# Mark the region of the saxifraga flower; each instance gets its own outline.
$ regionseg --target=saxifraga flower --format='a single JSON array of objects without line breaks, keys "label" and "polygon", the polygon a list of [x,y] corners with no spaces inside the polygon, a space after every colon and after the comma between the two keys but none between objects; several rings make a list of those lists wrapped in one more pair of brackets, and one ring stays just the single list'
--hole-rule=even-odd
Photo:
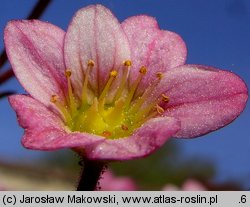
[{"label": "saxifraga flower", "polygon": [[181,137],[188,138],[200,136],[220,128],[230,123],[243,111],[248,97],[246,85],[240,78],[232,73],[214,68],[200,65],[185,65],[186,55],[186,45],[179,35],[169,31],[160,30],[155,19],[144,15],[128,18],[121,25],[108,9],[100,5],[93,5],[79,10],[73,18],[66,33],[59,28],[49,23],[36,20],[29,21],[25,20],[9,22],[5,29],[4,38],[7,54],[16,76],[29,95],[16,95],[9,97],[10,104],[16,112],[19,123],[25,130],[22,143],[26,148],[41,150],[54,150],[64,148],[71,148],[89,159],[108,160],[126,160],[146,156],[160,147],[171,137]]}]

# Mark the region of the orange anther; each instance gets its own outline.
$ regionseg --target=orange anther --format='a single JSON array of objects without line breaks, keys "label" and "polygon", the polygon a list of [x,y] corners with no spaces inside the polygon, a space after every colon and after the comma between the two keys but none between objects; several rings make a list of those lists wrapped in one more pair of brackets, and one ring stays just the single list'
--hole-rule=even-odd
[{"label": "orange anther", "polygon": [[157,104],[156,107],[156,109],[159,114],[163,114],[164,113],[164,109],[160,106]]},{"label": "orange anther", "polygon": [[146,74],[147,72],[147,68],[144,66],[142,66],[139,71],[141,74]]},{"label": "orange anther", "polygon": [[156,75],[159,79],[162,79],[163,77],[163,73],[161,72],[157,72]]},{"label": "orange anther", "polygon": [[112,70],[110,73],[110,76],[115,78],[116,76],[117,78],[118,72],[116,70]]},{"label": "orange anther", "polygon": [[122,130],[127,131],[128,130],[128,126],[127,126],[123,124],[122,123],[121,128]]},{"label": "orange anther", "polygon": [[123,65],[129,67],[133,64],[132,63],[131,60],[127,60],[123,62]]},{"label": "orange anther", "polygon": [[71,70],[67,69],[66,71],[65,69],[65,75],[66,77],[70,77],[72,73]]},{"label": "orange anther", "polygon": [[58,98],[56,95],[52,95],[50,100],[52,103],[56,103]]},{"label": "orange anther", "polygon": [[102,135],[107,138],[111,136],[113,134],[109,131],[106,130],[102,132]]},{"label": "orange anther", "polygon": [[164,94],[160,95],[162,96],[162,101],[166,102],[167,104],[169,101],[169,97]]},{"label": "orange anther", "polygon": [[90,59],[91,60],[88,60],[87,64],[89,67],[93,67],[95,63],[94,62],[94,61]]}]

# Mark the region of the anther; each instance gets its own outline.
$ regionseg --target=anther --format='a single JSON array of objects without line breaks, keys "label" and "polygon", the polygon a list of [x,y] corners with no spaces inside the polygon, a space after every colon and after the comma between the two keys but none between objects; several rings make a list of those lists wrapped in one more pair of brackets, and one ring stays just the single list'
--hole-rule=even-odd
[{"label": "anther", "polygon": [[169,97],[164,94],[160,95],[162,96],[162,101],[166,102],[167,104],[169,101]]},{"label": "anther", "polygon": [[119,73],[115,70],[112,70],[110,73],[110,77],[112,77],[116,78],[118,74]]},{"label": "anther", "polygon": [[70,77],[72,73],[71,70],[67,69],[66,71],[65,69],[65,75],[68,79]]},{"label": "anther", "polygon": [[88,59],[87,66],[89,67],[93,67],[95,65],[94,61],[90,59],[89,61]]},{"label": "anther", "polygon": [[107,138],[108,138],[113,134],[109,131],[106,130],[102,132],[102,136],[103,136]]},{"label": "anther", "polygon": [[52,103],[56,103],[58,99],[59,98],[55,95],[52,95],[50,100]]},{"label": "anther", "polygon": [[139,71],[141,74],[146,74],[147,72],[147,68],[144,66],[142,66]]},{"label": "anther", "polygon": [[157,111],[159,114],[163,114],[164,113],[164,109],[160,106],[157,104],[155,107]]},{"label": "anther", "polygon": [[122,123],[121,128],[122,130],[127,131],[128,130],[128,126],[127,126],[123,124]]},{"label": "anther", "polygon": [[159,79],[159,80],[163,78],[163,73],[161,72],[157,72],[156,75]]},{"label": "anther", "polygon": [[131,60],[127,60],[123,62],[123,65],[127,67],[130,67],[132,64]]}]

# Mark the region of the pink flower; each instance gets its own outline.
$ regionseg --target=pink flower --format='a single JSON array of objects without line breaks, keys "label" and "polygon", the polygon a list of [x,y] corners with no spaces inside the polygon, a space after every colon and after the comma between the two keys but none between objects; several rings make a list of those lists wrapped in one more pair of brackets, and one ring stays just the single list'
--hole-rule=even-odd
[{"label": "pink flower", "polygon": [[4,186],[0,185],[0,191],[7,191],[7,188]]},{"label": "pink flower", "polygon": [[105,191],[134,191],[138,188],[137,187],[135,183],[131,178],[127,177],[120,177],[114,176],[112,172],[109,170],[107,171],[105,171],[103,175],[102,175],[100,180],[99,181],[100,190]]},{"label": "pink flower", "polygon": [[192,179],[188,179],[188,180],[184,182],[181,188],[178,187],[174,185],[170,184],[167,185],[161,190],[166,191],[176,191],[180,190],[185,191],[205,191],[207,190],[201,183],[197,181]]},{"label": "pink flower", "polygon": [[26,148],[41,150],[54,150],[64,148],[71,148],[89,159],[118,160],[126,160],[146,156],[160,147],[171,137],[196,137],[218,129],[233,121],[244,109],[248,97],[246,85],[240,78],[232,73],[201,65],[184,65],[186,57],[186,47],[181,37],[172,32],[160,30],[155,19],[148,16],[136,16],[129,18],[120,24],[108,9],[100,5],[86,7],[78,11],[73,18],[66,33],[59,28],[51,24],[37,20],[27,21],[10,21],[6,27],[4,37],[7,54],[16,76],[29,95],[15,95],[8,98],[17,115],[19,123],[25,130],[22,143]]}]

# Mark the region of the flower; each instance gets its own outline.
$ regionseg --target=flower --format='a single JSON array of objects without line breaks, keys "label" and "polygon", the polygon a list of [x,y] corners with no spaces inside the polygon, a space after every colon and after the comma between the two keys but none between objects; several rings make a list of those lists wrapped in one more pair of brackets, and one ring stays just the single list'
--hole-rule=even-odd
[{"label": "flower", "polygon": [[105,191],[134,191],[138,188],[137,187],[135,183],[134,180],[128,177],[122,176],[118,177],[113,175],[112,171],[108,170],[104,172],[99,181],[100,190]]},{"label": "flower", "polygon": [[4,185],[0,184],[0,191],[6,191],[7,189]]},{"label": "flower", "polygon": [[201,65],[184,65],[186,58],[186,46],[180,36],[172,32],[160,30],[155,19],[145,15],[130,17],[121,24],[108,9],[100,5],[93,5],[79,10],[73,18],[66,33],[59,28],[49,23],[36,20],[10,21],[5,29],[4,38],[7,54],[16,76],[29,95],[15,95],[9,97],[10,104],[16,112],[19,123],[25,130],[22,142],[25,148],[41,150],[54,150],[64,148],[71,148],[89,159],[110,160],[126,160],[146,156],[160,147],[171,137],[183,137],[188,138],[202,135],[220,128],[234,120],[244,109],[248,97],[246,85],[240,78],[232,73]]},{"label": "flower", "polygon": [[187,179],[189,180],[186,180],[183,184],[181,188],[178,187],[174,185],[170,184],[165,185],[162,190],[165,191],[176,191],[180,190],[185,191],[205,191],[207,190],[201,183],[196,180],[192,179]]}]

